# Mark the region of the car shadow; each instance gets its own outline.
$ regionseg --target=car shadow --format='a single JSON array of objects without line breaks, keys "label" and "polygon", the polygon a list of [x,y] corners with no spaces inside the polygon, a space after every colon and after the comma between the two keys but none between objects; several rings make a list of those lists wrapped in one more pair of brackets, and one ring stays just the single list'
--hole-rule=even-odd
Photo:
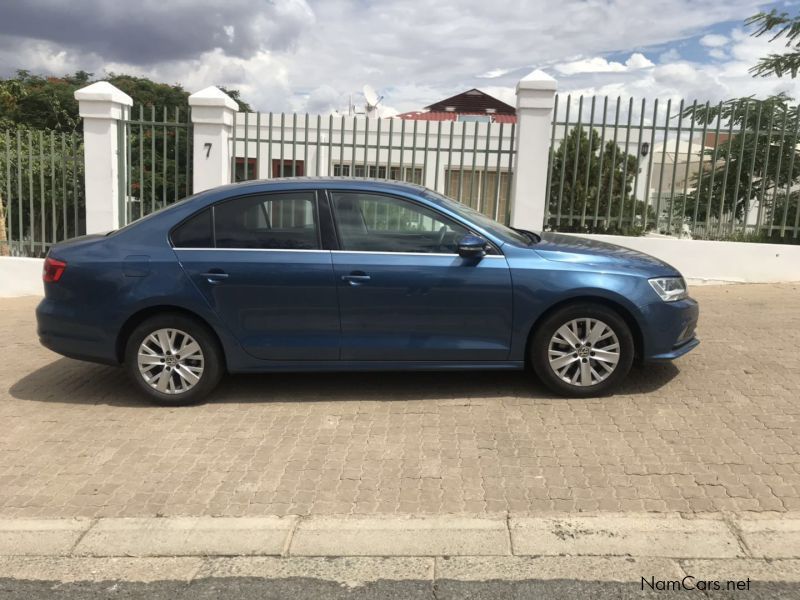
[{"label": "car shadow", "polygon": [[[534,375],[526,371],[442,371],[436,372],[302,373],[283,373],[227,376],[205,402],[214,404],[237,403],[369,401],[471,400],[508,398],[538,400],[568,400],[552,394],[540,384]],[[75,404],[103,404],[122,407],[152,406],[121,368],[99,365],[61,358],[22,377],[9,388],[10,395],[19,400]],[[627,379],[617,391],[617,395],[646,394],[662,388],[680,373],[672,362],[634,366]]]}]

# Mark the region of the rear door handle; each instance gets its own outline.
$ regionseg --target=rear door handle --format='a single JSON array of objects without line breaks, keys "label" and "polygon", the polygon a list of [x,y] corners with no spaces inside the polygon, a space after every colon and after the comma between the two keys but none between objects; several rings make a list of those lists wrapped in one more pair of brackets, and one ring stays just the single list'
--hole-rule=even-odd
[{"label": "rear door handle", "polygon": [[361,285],[370,281],[371,277],[365,273],[361,271],[357,271],[347,275],[341,277],[342,281],[343,281],[354,287]]},{"label": "rear door handle", "polygon": [[211,269],[211,270],[201,275],[203,277],[210,283],[214,284],[219,283],[230,276],[225,272],[220,269]]}]

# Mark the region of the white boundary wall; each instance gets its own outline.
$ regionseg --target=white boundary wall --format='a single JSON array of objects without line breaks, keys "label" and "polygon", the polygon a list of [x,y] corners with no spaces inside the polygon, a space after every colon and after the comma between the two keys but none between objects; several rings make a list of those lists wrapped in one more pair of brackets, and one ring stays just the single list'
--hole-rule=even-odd
[{"label": "white boundary wall", "polygon": [[800,245],[733,242],[678,239],[652,236],[638,237],[595,234],[580,236],[603,241],[637,250],[656,257],[674,266],[692,283],[763,283],[800,281]]},{"label": "white boundary wall", "polygon": [[[637,250],[657,257],[676,267],[692,283],[751,283],[800,282],[800,245],[785,245],[676,239],[652,237],[634,237],[603,235],[589,235],[584,237],[600,240]],[[43,260],[34,258],[0,257],[0,298],[43,294],[42,274]]]},{"label": "white boundary wall", "polygon": [[42,278],[43,259],[19,257],[0,257],[0,298],[14,297],[35,295],[40,296],[44,294]]}]

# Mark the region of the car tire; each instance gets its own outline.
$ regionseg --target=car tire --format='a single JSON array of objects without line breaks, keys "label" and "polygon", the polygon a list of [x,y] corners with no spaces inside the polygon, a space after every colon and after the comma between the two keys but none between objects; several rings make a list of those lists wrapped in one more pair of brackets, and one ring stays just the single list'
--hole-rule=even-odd
[{"label": "car tire", "polygon": [[[128,338],[125,351],[125,367],[129,375],[141,390],[155,403],[170,406],[190,405],[198,402],[214,389],[223,375],[223,353],[215,336],[208,327],[196,320],[178,313],[163,313],[147,319],[137,326]],[[179,355],[182,348],[185,355]],[[140,349],[142,358],[140,363]]]},{"label": "car tire", "polygon": [[631,367],[635,352],[635,346],[631,330],[623,318],[615,310],[598,303],[580,302],[559,309],[546,317],[533,334],[529,348],[531,366],[544,385],[557,394],[570,397],[594,397],[610,393],[625,379]]}]

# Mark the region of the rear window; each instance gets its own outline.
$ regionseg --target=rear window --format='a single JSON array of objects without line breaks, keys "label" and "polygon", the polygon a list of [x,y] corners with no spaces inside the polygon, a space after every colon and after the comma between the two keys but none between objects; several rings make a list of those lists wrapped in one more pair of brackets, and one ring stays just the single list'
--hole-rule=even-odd
[{"label": "rear window", "polygon": [[171,238],[174,247],[179,248],[210,248],[214,247],[212,227],[211,209],[206,209],[193,216],[172,231]]}]

